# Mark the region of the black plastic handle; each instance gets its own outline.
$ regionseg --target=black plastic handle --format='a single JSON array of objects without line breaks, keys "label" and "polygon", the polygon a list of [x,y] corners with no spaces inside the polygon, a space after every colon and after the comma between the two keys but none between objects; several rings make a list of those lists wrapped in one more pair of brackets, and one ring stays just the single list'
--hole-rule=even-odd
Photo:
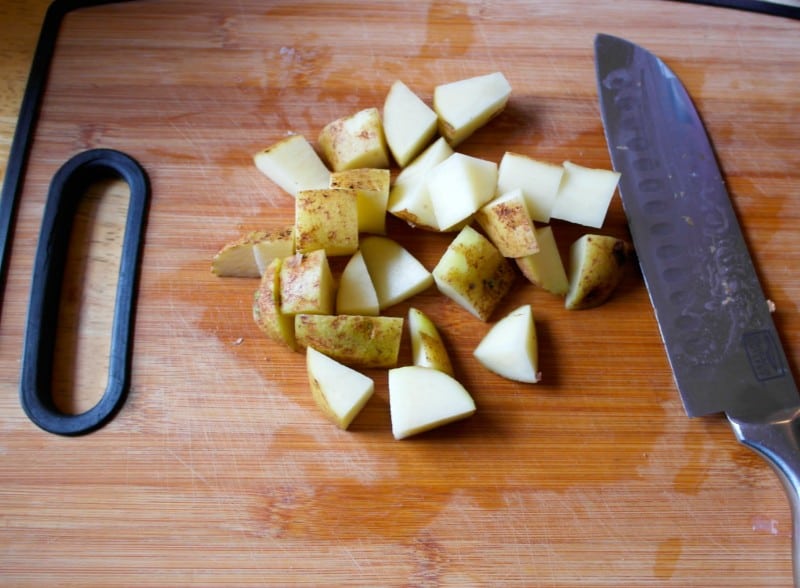
[{"label": "black plastic handle", "polygon": [[[106,424],[124,403],[130,383],[130,368],[134,313],[140,254],[150,194],[149,180],[143,168],[133,159],[122,152],[106,149],[93,149],[76,155],[61,167],[52,180],[44,212],[34,266],[22,362],[20,393],[22,407],[30,419],[43,430],[60,435],[77,435],[90,432]],[[66,414],[58,410],[52,398],[52,368],[62,282],[73,218],[79,201],[93,181],[109,175],[118,175],[129,185],[130,197],[120,262],[112,329],[107,388],[96,405],[81,414]]]}]

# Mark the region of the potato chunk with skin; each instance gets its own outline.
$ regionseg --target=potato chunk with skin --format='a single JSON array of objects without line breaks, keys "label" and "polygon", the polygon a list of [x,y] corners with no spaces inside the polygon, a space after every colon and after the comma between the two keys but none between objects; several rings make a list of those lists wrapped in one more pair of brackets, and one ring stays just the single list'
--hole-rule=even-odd
[{"label": "potato chunk with skin", "polygon": [[306,362],[308,378],[312,396],[323,414],[341,429],[346,430],[373,394],[374,390],[374,381],[365,375],[335,360],[309,346],[306,350]]},{"label": "potato chunk with skin", "polygon": [[433,368],[446,373],[454,377],[454,370],[447,349],[435,324],[425,313],[418,309],[411,307],[408,313],[408,324],[412,350],[412,359],[414,365]]},{"label": "potato chunk with skin", "polygon": [[427,183],[427,179],[434,168],[455,152],[442,136],[429,146],[406,167],[398,174],[391,189],[387,206],[388,211],[395,216],[404,220],[412,226],[433,231],[439,231],[440,229],[436,219]]},{"label": "potato chunk with skin", "polygon": [[545,223],[550,222],[551,212],[564,172],[564,166],[536,160],[525,155],[512,152],[506,152],[500,162],[498,173],[498,193],[502,194],[515,189],[521,189],[530,215],[533,220]]},{"label": "potato chunk with skin", "polygon": [[330,314],[333,310],[335,299],[335,285],[325,251],[320,249],[307,254],[296,254],[283,260],[280,271],[281,311],[285,314],[311,313],[320,314]]},{"label": "potato chunk with skin", "polygon": [[569,288],[569,282],[551,226],[536,228],[536,235],[539,251],[531,255],[516,258],[515,261],[523,275],[532,283],[558,296],[565,296]]},{"label": "potato chunk with skin", "polygon": [[300,314],[295,317],[295,335],[298,346],[303,348],[312,347],[337,361],[352,367],[375,368],[389,368],[397,365],[404,321],[401,317],[345,315],[320,315]]},{"label": "potato chunk with skin", "polygon": [[357,196],[357,212],[359,233],[386,234],[386,222],[387,204],[390,191],[391,178],[389,169],[365,168],[335,172],[331,174],[330,187],[354,190]]},{"label": "potato chunk with skin", "polygon": [[516,275],[510,263],[489,240],[470,226],[466,226],[450,244],[432,272],[436,285],[440,291],[481,320],[488,321],[496,307],[510,289]]},{"label": "potato chunk with skin", "polygon": [[289,226],[274,230],[267,231],[262,238],[255,242],[253,246],[253,253],[260,272],[262,276],[266,268],[273,259],[287,257],[291,255],[295,252],[294,243],[294,226]]},{"label": "potato chunk with skin", "polygon": [[212,273],[220,277],[242,277],[253,278],[262,276],[254,254],[254,245],[265,237],[266,233],[262,231],[254,231],[225,244],[212,259],[211,268]]},{"label": "potato chunk with skin", "polygon": [[574,310],[593,308],[607,301],[623,277],[624,271],[634,254],[632,245],[625,240],[606,235],[589,234],[583,236],[573,243],[570,249],[569,289],[564,303],[567,309]]},{"label": "potato chunk with skin", "polygon": [[500,71],[440,85],[434,89],[433,108],[439,118],[439,130],[452,146],[456,146],[504,110],[511,92],[511,86]]},{"label": "potato chunk with skin", "polygon": [[338,119],[325,126],[318,137],[318,143],[333,172],[349,169],[366,168],[389,168],[389,157],[379,110],[375,108],[368,108],[349,116]]},{"label": "potato chunk with skin", "polygon": [[328,185],[330,172],[311,145],[303,135],[292,135],[253,155],[254,162],[258,170],[291,195],[295,197],[300,190],[324,188]]},{"label": "potato chunk with skin", "polygon": [[475,219],[486,234],[498,249],[505,257],[516,258],[533,254],[539,251],[534,225],[527,208],[521,189],[516,189],[500,196],[482,207],[475,215]]},{"label": "potato chunk with skin", "polygon": [[323,248],[328,256],[351,255],[358,249],[359,239],[357,193],[353,190],[328,188],[319,190],[305,190],[298,193],[295,203],[295,250],[300,253],[306,253]]},{"label": "potato chunk with skin", "polygon": [[280,274],[283,259],[275,258],[265,269],[258,288],[254,294],[253,309],[253,317],[260,330],[270,338],[276,341],[285,343],[291,350],[296,350],[296,345],[294,333],[294,316],[284,314],[281,309],[281,297]]}]

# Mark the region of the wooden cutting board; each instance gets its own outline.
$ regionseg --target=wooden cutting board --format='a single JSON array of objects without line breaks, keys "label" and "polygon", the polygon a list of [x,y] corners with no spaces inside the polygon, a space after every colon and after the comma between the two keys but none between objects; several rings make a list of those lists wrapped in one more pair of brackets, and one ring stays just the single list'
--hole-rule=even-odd
[{"label": "wooden cutting board", "polygon": [[[458,149],[497,162],[507,149],[557,163],[567,159],[592,167],[610,167],[597,104],[592,43],[597,31],[622,36],[656,51],[682,78],[707,122],[795,374],[800,356],[800,236],[800,25],[797,21],[734,10],[655,0],[608,2],[226,2],[146,0],[72,11],[62,24],[20,201],[0,322],[0,579],[7,586],[349,585],[378,586],[790,586],[791,517],[783,489],[765,462],[737,443],[723,417],[688,419],[682,411],[643,282],[633,270],[608,305],[590,311],[567,312],[560,300],[519,280],[495,318],[527,301],[533,305],[539,331],[543,380],[538,385],[517,385],[490,374],[474,361],[470,352],[489,327],[431,290],[387,312],[402,317],[412,304],[433,316],[449,345],[459,378],[474,396],[479,411],[470,419],[400,443],[391,436],[385,371],[370,371],[377,392],[347,433],[336,429],[317,412],[308,389],[302,356],[264,339],[251,319],[250,303],[256,280],[214,278],[208,267],[221,244],[250,229],[278,226],[292,220],[293,200],[255,170],[251,155],[294,131],[313,139],[326,122],[369,106],[381,106],[390,84],[400,78],[429,102],[436,84],[501,70],[514,88],[508,110]],[[18,400],[21,350],[33,261],[47,186],[56,169],[72,155],[95,146],[120,149],[142,162],[153,188],[142,261],[130,395],[113,422],[86,437],[65,438],[42,432],[25,417]],[[68,315],[77,321],[61,330],[58,374],[74,407],[90,406],[104,386],[102,360],[125,190],[114,184],[101,186],[82,213],[83,241],[76,239]],[[2,2],[2,142],[4,162],[45,3]],[[451,237],[416,232],[391,218],[389,232],[431,269]],[[602,232],[626,237],[624,216],[616,196]],[[562,249],[587,229],[554,221]],[[411,361],[407,337],[399,361]]]}]

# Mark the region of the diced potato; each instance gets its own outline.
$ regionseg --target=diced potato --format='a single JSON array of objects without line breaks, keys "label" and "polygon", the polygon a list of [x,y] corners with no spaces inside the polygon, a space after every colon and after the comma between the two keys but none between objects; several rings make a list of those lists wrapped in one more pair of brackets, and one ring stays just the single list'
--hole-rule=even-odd
[{"label": "diced potato", "polygon": [[262,275],[266,268],[273,259],[287,257],[295,253],[294,238],[294,226],[289,226],[265,232],[264,236],[253,244],[253,252],[257,266]]},{"label": "diced potato", "polygon": [[328,188],[317,190],[305,190],[298,193],[295,203],[295,250],[300,253],[306,253],[323,248],[328,256],[351,255],[358,249],[359,241],[357,194],[354,190]]},{"label": "diced potato", "polygon": [[498,197],[481,208],[475,215],[475,219],[504,257],[515,258],[533,254],[539,251],[534,224],[528,212],[521,189],[515,189]]},{"label": "diced potato", "polygon": [[291,195],[295,197],[300,190],[324,188],[328,186],[330,172],[312,146],[303,135],[292,135],[253,155],[254,162],[258,170]]},{"label": "diced potato", "polygon": [[412,350],[412,360],[414,365],[433,368],[453,376],[454,370],[447,349],[435,324],[425,313],[418,309],[411,307],[408,313],[408,324]]},{"label": "diced potato", "polygon": [[316,314],[329,314],[333,312],[335,297],[335,284],[324,249],[320,249],[306,254],[298,253],[284,259],[280,269],[280,289],[281,311],[285,314],[311,313]]},{"label": "diced potato", "polygon": [[413,296],[425,290],[434,284],[432,274],[410,252],[395,241],[387,237],[375,236],[370,236],[361,240],[361,251],[377,295],[379,305],[381,310],[388,308]]},{"label": "diced potato", "polygon": [[375,108],[367,108],[352,115],[335,120],[324,127],[318,138],[318,142],[324,156],[333,171],[362,168],[389,168],[389,156],[379,110]]},{"label": "diced potato", "polygon": [[262,276],[254,254],[254,245],[266,236],[265,231],[253,231],[226,244],[216,253],[211,262],[211,272],[220,277],[239,277],[254,278]]},{"label": "diced potato", "polygon": [[453,300],[481,320],[488,321],[496,307],[510,289],[514,281],[515,273],[509,262],[490,241],[471,227],[464,227],[450,244],[433,271],[433,276],[439,291]]},{"label": "diced potato", "polygon": [[330,188],[341,188],[355,191],[357,196],[358,231],[362,233],[386,234],[386,217],[391,178],[389,169],[361,168],[331,173]]},{"label": "diced potato", "polygon": [[371,316],[377,316],[380,310],[378,297],[361,251],[357,251],[350,259],[346,265],[341,275],[337,291],[336,312],[340,314],[347,314]]},{"label": "diced potato", "polygon": [[436,369],[418,366],[405,366],[392,369],[388,372],[389,399],[393,436],[399,440],[466,418],[474,414],[476,407],[474,401],[468,391],[453,377]]},{"label": "diced potato", "polygon": [[254,319],[260,330],[274,341],[285,343],[290,349],[295,350],[296,346],[294,331],[294,317],[283,313],[281,309],[281,296],[280,277],[282,262],[282,258],[275,258],[265,269],[258,288],[255,292],[252,311]]},{"label": "diced potato", "polygon": [[633,255],[633,248],[627,241],[610,236],[589,234],[581,237],[572,244],[570,251],[569,289],[565,301],[565,307],[572,310],[593,308],[607,301],[623,277],[625,269]]},{"label": "diced potato", "polygon": [[442,230],[447,230],[470,219],[475,212],[494,197],[497,183],[497,163],[456,152],[432,169],[427,181],[428,188],[438,227]]},{"label": "diced potato", "polygon": [[483,366],[507,379],[527,383],[537,383],[541,378],[538,366],[538,347],[536,331],[531,305],[523,305],[507,315],[495,324],[483,338],[474,351],[474,355]]},{"label": "diced potato", "polygon": [[335,360],[309,346],[306,350],[306,364],[309,383],[313,398],[324,415],[341,429],[346,430],[374,393],[374,381],[365,375]]},{"label": "diced potato", "polygon": [[431,171],[440,163],[453,154],[453,150],[442,136],[425,150],[398,174],[390,191],[387,209],[393,215],[404,220],[412,226],[426,230],[439,231],[440,227],[437,223],[427,183],[427,179]]},{"label": "diced potato", "polygon": [[564,174],[551,213],[551,217],[599,229],[603,225],[606,215],[620,178],[620,173],[611,170],[587,168],[565,160],[564,165]]},{"label": "diced potato", "polygon": [[377,316],[300,314],[295,317],[295,334],[297,343],[301,348],[311,347],[342,363],[352,367],[375,368],[390,368],[396,366],[398,360],[404,320],[399,317]]},{"label": "diced potato", "polygon": [[536,229],[536,238],[540,249],[538,253],[514,259],[524,276],[532,283],[556,295],[565,296],[569,288],[568,278],[553,234],[552,227],[548,225]]},{"label": "diced potato", "polygon": [[428,145],[436,134],[438,119],[436,113],[405,84],[398,80],[393,83],[386,97],[383,109],[383,127],[388,146],[398,165],[404,168],[424,148]]},{"label": "diced potato", "polygon": [[525,155],[507,151],[499,163],[497,193],[502,194],[517,189],[521,189],[530,215],[533,220],[545,223],[550,222],[551,213],[564,172],[564,166],[537,160]]},{"label": "diced potato", "polygon": [[511,86],[500,71],[486,75],[478,76],[437,86],[434,90],[433,107],[439,118],[439,131],[452,146],[456,146],[505,109],[511,92]]}]

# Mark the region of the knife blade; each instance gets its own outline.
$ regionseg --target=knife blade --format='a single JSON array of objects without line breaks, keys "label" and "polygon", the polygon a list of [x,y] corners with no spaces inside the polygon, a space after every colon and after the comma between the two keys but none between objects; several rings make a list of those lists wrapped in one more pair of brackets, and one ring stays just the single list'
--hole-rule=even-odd
[{"label": "knife blade", "polygon": [[794,585],[800,584],[800,397],[749,253],[712,146],[701,119],[687,91],[672,70],[654,54],[626,40],[601,33],[595,37],[595,56],[599,99],[605,135],[614,169],[621,173],[619,191],[643,275],[676,384],[686,412],[690,417],[724,412],[740,442],[762,455],[777,473],[788,495],[793,515],[793,538]]}]

